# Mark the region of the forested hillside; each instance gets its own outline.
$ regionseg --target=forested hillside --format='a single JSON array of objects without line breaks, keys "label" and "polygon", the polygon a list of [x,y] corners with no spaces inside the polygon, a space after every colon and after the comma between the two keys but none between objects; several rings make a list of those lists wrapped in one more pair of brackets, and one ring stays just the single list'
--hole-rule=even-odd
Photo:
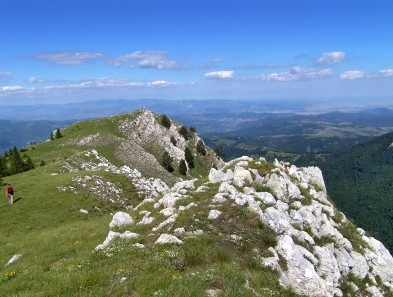
[{"label": "forested hillside", "polygon": [[339,208],[351,218],[361,227],[372,232],[374,236],[381,240],[392,252],[393,248],[393,232],[392,228],[393,220],[393,133],[388,133],[362,144],[340,153],[333,154],[322,163],[317,165],[321,167],[324,174],[328,192]]}]

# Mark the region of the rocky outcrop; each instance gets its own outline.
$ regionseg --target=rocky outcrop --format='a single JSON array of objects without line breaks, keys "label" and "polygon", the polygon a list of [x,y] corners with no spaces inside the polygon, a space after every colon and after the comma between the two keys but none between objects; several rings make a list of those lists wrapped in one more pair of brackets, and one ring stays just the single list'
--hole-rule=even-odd
[{"label": "rocky outcrop", "polygon": [[[198,142],[203,140],[195,133],[187,139],[182,135],[179,132],[181,126],[173,121],[169,127],[164,127],[160,122],[160,115],[154,113],[145,109],[131,113],[129,117],[123,117],[119,122],[118,128],[124,139],[116,149],[116,155],[123,163],[133,168],[137,168],[146,177],[157,177],[164,181],[167,185],[171,186],[181,180],[165,170],[160,164],[163,152],[167,151],[173,160],[175,169],[180,161],[185,159],[185,151],[186,147],[192,149],[194,154],[197,155],[196,148]],[[207,154],[199,156],[204,166],[210,168],[214,165],[219,168],[223,165],[223,161],[214,154],[210,148],[206,147]]]},{"label": "rocky outcrop", "polygon": [[[344,295],[343,288],[350,289],[350,296],[382,296],[393,292],[393,258],[383,244],[374,238],[366,235],[363,229],[357,228],[338,210],[329,202],[321,170],[316,167],[299,168],[276,161],[274,166],[268,165],[264,159],[253,160],[247,156],[229,162],[221,169],[211,169],[207,182],[196,188],[197,179],[177,183],[169,190],[167,189],[158,196],[152,196],[134,208],[135,212],[141,207],[149,206],[149,211],[139,212],[140,220],[149,230],[149,236],[155,236],[154,244],[182,244],[188,237],[201,236],[210,230],[200,230],[194,231],[179,227],[174,228],[182,212],[193,209],[200,212],[200,201],[193,200],[194,196],[209,190],[208,207],[204,216],[205,220],[209,222],[218,221],[230,207],[245,208],[272,231],[275,235],[275,244],[264,250],[258,250],[258,258],[261,265],[278,272],[280,283],[284,286],[290,288],[299,295],[332,297]],[[127,238],[126,235],[114,235],[111,230],[105,242],[95,250],[104,249],[112,237]],[[233,232],[228,240],[237,242],[242,238]]]},{"label": "rocky outcrop", "polygon": [[[378,288],[375,279],[383,280],[383,287],[392,289],[393,281],[392,268],[393,258],[382,244],[374,238],[366,236],[359,228],[349,239],[344,236],[351,224],[327,199],[326,189],[320,169],[316,167],[298,168],[294,166],[286,166],[276,160],[276,168],[267,173],[262,178],[258,171],[257,163],[252,161],[245,165],[243,158],[231,162],[231,166],[241,163],[242,173],[239,177],[246,183],[250,184],[249,175],[244,172],[245,169],[255,177],[251,184],[256,182],[270,189],[270,193],[253,191],[236,181],[231,169],[226,166],[221,170],[212,170],[209,176],[210,183],[221,183],[220,191],[224,193],[237,204],[246,206],[252,211],[277,234],[277,245],[270,250],[274,257],[261,257],[261,263],[279,272],[281,283],[293,289],[296,293],[311,296],[342,296],[341,285],[354,276],[360,283],[369,280],[367,293],[373,296],[383,295],[384,289]],[[353,286],[353,294],[356,295],[357,286]],[[285,259],[285,265],[280,264],[280,259]]]}]

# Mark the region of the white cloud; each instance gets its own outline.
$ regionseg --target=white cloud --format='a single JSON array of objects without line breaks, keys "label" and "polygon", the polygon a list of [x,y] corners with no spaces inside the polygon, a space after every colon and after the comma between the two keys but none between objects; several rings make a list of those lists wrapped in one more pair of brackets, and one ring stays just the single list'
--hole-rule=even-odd
[{"label": "white cloud", "polygon": [[20,91],[24,89],[23,87],[19,86],[3,86],[2,88],[1,86],[1,90],[5,92],[7,92]]},{"label": "white cloud", "polygon": [[178,84],[174,82],[162,81],[164,80],[160,80],[158,81],[154,81],[150,83],[146,84],[149,86],[156,87],[166,87],[175,85]]},{"label": "white cloud", "polygon": [[35,59],[42,61],[46,61],[53,64],[62,65],[80,65],[85,64],[93,60],[101,58],[105,55],[100,52],[90,52],[68,51],[64,51],[62,52],[54,52],[42,53],[34,56]]},{"label": "white cloud", "polygon": [[379,75],[385,77],[389,77],[393,76],[393,69],[388,69],[384,70],[380,70],[379,72]]},{"label": "white cloud", "polygon": [[205,74],[204,77],[208,79],[232,79],[234,74],[234,71],[213,71],[215,72],[210,72]]},{"label": "white cloud", "polygon": [[44,88],[45,90],[62,89],[86,89],[109,88],[133,88],[154,87],[165,87],[177,85],[177,82],[170,82],[162,80],[155,81],[151,82],[136,82],[130,81],[126,79],[112,78],[99,78],[95,79],[87,80],[68,84],[48,86]]},{"label": "white cloud", "polygon": [[310,69],[305,69],[299,66],[293,66],[289,72],[274,73],[268,74],[264,74],[259,77],[261,80],[268,81],[290,81],[307,80],[311,80],[325,77],[330,76],[333,74],[332,70],[328,69],[317,70],[312,68]]},{"label": "white cloud", "polygon": [[351,71],[346,71],[340,74],[340,79],[343,80],[353,80],[362,78],[366,77],[366,73],[362,71],[356,70],[349,70]]},{"label": "white cloud", "polygon": [[34,92],[37,89],[33,88],[26,88],[21,86],[15,85],[13,86],[6,86],[0,87],[0,97],[1,97],[13,94],[25,94]]},{"label": "white cloud", "polygon": [[178,61],[168,59],[168,53],[160,51],[137,51],[130,54],[117,57],[109,62],[110,65],[115,66],[120,66],[129,62],[135,64],[134,67],[146,68],[165,69],[169,69],[178,68],[179,66]]},{"label": "white cloud", "polygon": [[336,51],[332,52],[327,52],[322,54],[316,61],[317,64],[334,65],[339,64],[345,60],[347,55],[346,54],[345,52],[339,51]]},{"label": "white cloud", "polygon": [[48,82],[47,81],[46,79],[42,79],[37,77],[29,77],[28,79],[27,77],[27,82],[35,84],[38,83]]}]

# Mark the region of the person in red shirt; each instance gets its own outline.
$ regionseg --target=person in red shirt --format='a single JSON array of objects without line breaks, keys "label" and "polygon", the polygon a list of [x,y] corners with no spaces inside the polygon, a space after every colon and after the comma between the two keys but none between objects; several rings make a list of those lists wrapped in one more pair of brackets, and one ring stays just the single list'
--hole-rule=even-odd
[{"label": "person in red shirt", "polygon": [[14,204],[13,203],[14,187],[11,184],[8,184],[7,188],[6,186],[6,193],[8,200],[10,204]]}]

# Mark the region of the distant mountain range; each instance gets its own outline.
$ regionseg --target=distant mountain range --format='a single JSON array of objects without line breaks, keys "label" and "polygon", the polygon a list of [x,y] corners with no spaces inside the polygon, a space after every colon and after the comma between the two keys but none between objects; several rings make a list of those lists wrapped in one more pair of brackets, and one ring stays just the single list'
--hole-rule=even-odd
[{"label": "distant mountain range", "polygon": [[172,118],[188,126],[196,127],[199,134],[213,147],[221,143],[228,152],[227,157],[235,157],[242,154],[261,155],[268,153],[274,154],[283,151],[294,153],[335,151],[355,144],[393,130],[393,111],[385,108],[370,109],[354,112],[331,112],[323,114],[303,114],[310,111],[310,107],[304,102],[296,102],[280,101],[272,102],[248,100],[168,100],[140,99],[142,100],[102,100],[79,103],[45,105],[1,106],[0,123],[0,152],[15,146],[20,148],[31,142],[39,142],[48,139],[51,131],[59,127],[64,127],[79,120],[99,118],[143,108],[168,115]]}]

